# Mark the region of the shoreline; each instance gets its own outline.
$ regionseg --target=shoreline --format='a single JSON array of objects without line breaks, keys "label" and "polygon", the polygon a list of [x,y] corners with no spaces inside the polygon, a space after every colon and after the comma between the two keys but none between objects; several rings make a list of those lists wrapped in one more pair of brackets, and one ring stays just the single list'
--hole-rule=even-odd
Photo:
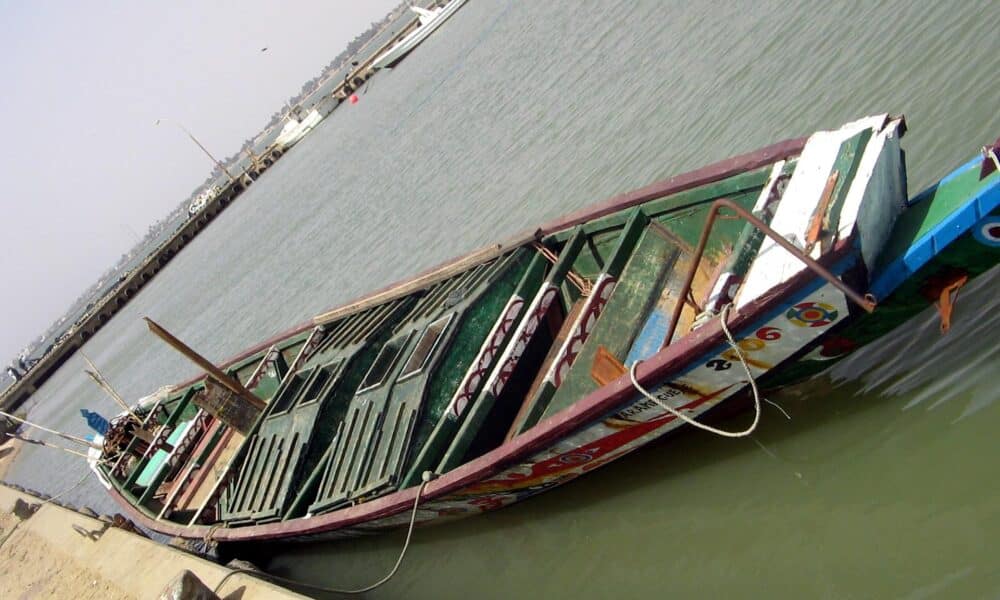
[{"label": "shoreline", "polygon": [[82,599],[124,599],[157,597],[169,589],[175,590],[182,575],[189,571],[209,590],[218,587],[217,597],[237,597],[243,600],[306,598],[300,594],[212,562],[116,526],[117,518],[104,517],[96,518],[50,503],[41,502],[39,498],[0,484],[0,570],[4,575],[0,580],[0,597],[17,598],[40,597],[70,597]]},{"label": "shoreline", "polygon": [[4,480],[6,476],[16,461],[25,443],[20,440],[7,437],[4,441],[0,442],[0,481]]}]

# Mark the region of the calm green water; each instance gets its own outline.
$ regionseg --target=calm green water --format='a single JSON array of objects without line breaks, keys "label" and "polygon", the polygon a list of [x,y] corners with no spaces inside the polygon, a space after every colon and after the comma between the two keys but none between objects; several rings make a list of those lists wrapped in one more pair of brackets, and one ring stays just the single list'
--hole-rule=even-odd
[{"label": "calm green water", "polygon": [[[138,317],[149,314],[205,354],[220,360],[313,314],[483,244],[622,191],[778,140],[881,111],[907,114],[911,130],[905,141],[912,192],[922,188],[1000,135],[998,96],[1000,5],[987,2],[772,2],[700,4],[676,2],[496,2],[473,0],[396,69],[373,78],[357,105],[340,108],[203,233],[85,348],[124,395],[134,398],[192,374],[192,369],[146,332]],[[1000,595],[1000,560],[994,551],[1000,530],[1000,485],[994,432],[1000,427],[997,272],[961,292],[953,331],[942,339],[930,313],[815,380],[773,396],[793,418],[768,410],[754,438],[735,442],[693,432],[647,448],[570,485],[497,513],[418,531],[403,569],[378,597],[559,597],[728,596],[941,598]],[[329,585],[361,586],[389,570],[401,545],[401,533],[376,538],[274,550],[269,570]],[[77,356],[36,394],[32,417],[77,433],[85,430],[76,408],[113,409],[84,375]],[[28,450],[10,479],[55,493],[80,478],[83,466],[61,455]],[[69,499],[105,511],[114,509],[96,484],[88,483]]]}]

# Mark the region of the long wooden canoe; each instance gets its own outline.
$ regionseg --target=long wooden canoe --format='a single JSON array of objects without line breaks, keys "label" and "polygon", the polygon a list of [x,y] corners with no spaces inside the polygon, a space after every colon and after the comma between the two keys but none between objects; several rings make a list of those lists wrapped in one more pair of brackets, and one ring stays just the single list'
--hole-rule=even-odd
[{"label": "long wooden canoe", "polygon": [[[419,487],[423,490],[416,518],[421,523],[483,512],[505,506],[571,480],[685,424],[676,414],[691,420],[743,392],[754,379],[781,377],[833,334],[880,313],[868,291],[887,298],[917,274],[892,268],[911,247],[903,241],[921,210],[965,235],[980,222],[952,218],[974,203],[985,217],[996,212],[998,175],[989,172],[974,182],[963,174],[950,202],[907,202],[904,159],[898,143],[905,129],[902,119],[881,115],[742,155],[617,197],[471,254],[327,312],[220,365],[225,373],[186,382],[137,409],[143,422],[117,417],[96,470],[113,495],[139,524],[167,535],[229,542],[324,539],[365,534],[406,524]],[[244,387],[265,403],[262,410],[240,396]],[[952,246],[937,244],[925,264]],[[938,213],[920,206],[945,206]]]}]

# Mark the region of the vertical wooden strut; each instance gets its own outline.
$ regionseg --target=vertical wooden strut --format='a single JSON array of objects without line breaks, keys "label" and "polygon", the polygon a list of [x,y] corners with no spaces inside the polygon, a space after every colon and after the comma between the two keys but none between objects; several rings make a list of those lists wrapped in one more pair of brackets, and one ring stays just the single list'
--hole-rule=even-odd
[{"label": "vertical wooden strut", "polygon": [[205,370],[209,378],[226,388],[259,410],[263,410],[266,404],[249,391],[237,380],[229,376],[212,363],[175,337],[148,317],[144,317],[150,331],[156,335],[187,358]]},{"label": "vertical wooden strut", "polygon": [[85,370],[85,373],[91,377],[95,382],[99,386],[125,411],[137,422],[142,422],[132,410],[121,396],[110,384],[89,357],[80,350],[79,353],[92,370]]}]

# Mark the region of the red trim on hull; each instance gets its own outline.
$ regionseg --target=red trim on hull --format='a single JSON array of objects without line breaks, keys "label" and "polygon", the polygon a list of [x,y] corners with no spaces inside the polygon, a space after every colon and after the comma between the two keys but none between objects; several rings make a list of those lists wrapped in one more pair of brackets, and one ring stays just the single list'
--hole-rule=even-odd
[{"label": "red trim on hull", "polygon": [[[635,394],[627,375],[583,398],[564,410],[536,424],[533,428],[484,455],[443,475],[426,486],[422,498],[428,502],[447,496],[500,472],[515,462],[550,446],[577,429],[618,409]],[[229,529],[219,528],[212,532],[212,539],[221,542],[247,542],[324,534],[401,513],[412,508],[416,490],[415,486],[360,504],[309,518]],[[636,371],[637,378],[643,384],[664,379],[680,371],[704,353],[726,341],[719,320],[714,320],[661,351],[640,365]],[[789,296],[816,278],[816,274],[804,269],[764,298],[752,302],[730,319],[729,328],[735,332],[751,324],[786,302]],[[198,539],[209,532],[210,526],[188,527],[151,519],[128,502],[113,489],[109,492],[123,506],[133,519],[144,527],[167,535]],[[819,262],[828,268],[852,253],[855,240],[852,236],[839,242]]]}]

